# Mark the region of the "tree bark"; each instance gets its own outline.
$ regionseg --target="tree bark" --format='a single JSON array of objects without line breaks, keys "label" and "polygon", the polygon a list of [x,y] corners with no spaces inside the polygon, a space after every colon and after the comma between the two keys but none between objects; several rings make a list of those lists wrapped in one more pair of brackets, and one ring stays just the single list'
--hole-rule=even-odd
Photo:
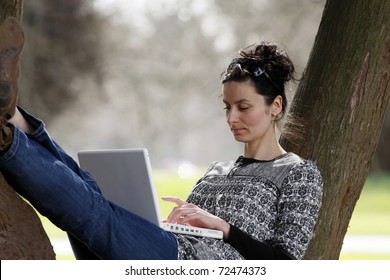
[{"label": "tree bark", "polygon": [[11,16],[16,18],[20,21],[22,17],[23,5],[23,0],[2,0],[0,3],[0,22],[2,22],[6,17]]},{"label": "tree bark", "polygon": [[42,226],[41,222],[33,208],[18,196],[16,192],[7,184],[1,173],[0,174],[0,259],[2,260],[13,259],[37,259],[41,260],[46,259],[55,259],[53,248],[47,235]]},{"label": "tree bark", "polygon": [[282,138],[281,143],[287,150],[291,150],[306,158],[315,160],[321,171],[324,181],[324,191],[323,204],[315,231],[315,235],[309,247],[305,259],[338,259],[351,216],[368,174],[373,156],[379,140],[381,129],[389,102],[390,94],[389,78],[390,74],[390,2],[379,0],[350,0],[344,1],[328,0],[325,6],[323,16],[306,69],[298,88],[291,110],[292,115],[305,122],[293,122],[288,125],[297,131],[303,125],[303,137],[294,141]]},{"label": "tree bark", "polygon": [[[44,230],[41,222],[33,208],[18,196],[16,192],[9,186],[0,172],[0,259],[55,259],[55,253],[48,237]],[[0,25],[6,17],[11,16],[21,19],[22,15],[23,0],[1,0],[0,5]]]}]

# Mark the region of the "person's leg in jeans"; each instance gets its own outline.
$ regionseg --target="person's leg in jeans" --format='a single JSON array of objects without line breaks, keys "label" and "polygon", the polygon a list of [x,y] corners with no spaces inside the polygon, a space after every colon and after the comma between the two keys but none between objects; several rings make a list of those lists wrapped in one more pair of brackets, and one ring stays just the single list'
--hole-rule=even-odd
[{"label": "person's leg in jeans", "polygon": [[[21,114],[28,124],[27,124],[30,128],[30,130],[34,130],[34,132],[30,133],[30,137],[44,146],[59,159],[75,172],[80,175],[90,179],[89,181],[93,181],[88,174],[79,169],[78,165],[74,161],[70,156],[65,153],[62,149],[54,140],[50,139],[46,133],[40,133],[44,128],[42,122],[31,116],[27,112],[20,108],[19,109]],[[68,238],[74,254],[76,259],[81,260],[95,260],[100,258],[90,250],[85,244],[80,241],[74,236],[67,231]],[[100,192],[100,190],[93,184],[89,185],[96,190]]]},{"label": "person's leg in jeans", "polygon": [[7,179],[17,192],[26,198],[42,214],[46,216],[56,225],[83,243],[98,257],[104,259],[177,259],[177,243],[173,234],[164,231],[149,222],[106,200],[101,194],[96,184],[88,174],[78,168],[76,163],[57,146],[47,133],[41,123],[32,134],[26,134],[15,127],[13,141],[9,149],[0,157],[0,168]]},{"label": "person's leg in jeans", "polygon": [[[35,128],[35,133],[31,133],[30,137],[35,138],[34,140],[40,143],[48,148],[57,158],[66,163],[68,167],[81,176],[89,177],[89,175],[79,169],[78,166],[71,157],[68,156],[56,142],[49,138],[47,134],[43,133],[39,133],[36,131],[41,131],[43,128],[43,123],[31,116],[26,112],[23,109],[19,108],[19,110],[24,117],[28,122],[31,129]],[[67,235],[73,252],[76,259],[81,260],[95,260],[100,259],[97,255],[92,252],[85,244],[80,241],[74,236],[67,231]],[[92,184],[91,183],[91,187],[96,189],[96,191],[101,191]]]}]

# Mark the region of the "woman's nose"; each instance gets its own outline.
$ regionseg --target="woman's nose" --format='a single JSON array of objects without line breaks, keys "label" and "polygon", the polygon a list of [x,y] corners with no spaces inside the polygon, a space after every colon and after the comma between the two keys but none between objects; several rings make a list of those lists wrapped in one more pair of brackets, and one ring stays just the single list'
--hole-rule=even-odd
[{"label": "woman's nose", "polygon": [[227,114],[227,122],[230,126],[231,125],[237,122],[238,116],[237,112],[235,111],[237,110],[231,109]]}]

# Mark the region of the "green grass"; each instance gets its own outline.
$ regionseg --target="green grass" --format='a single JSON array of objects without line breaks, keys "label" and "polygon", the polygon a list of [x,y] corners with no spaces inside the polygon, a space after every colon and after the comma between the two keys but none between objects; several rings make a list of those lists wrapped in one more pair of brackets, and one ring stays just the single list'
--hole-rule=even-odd
[{"label": "green grass", "polygon": [[[390,235],[390,174],[387,175],[369,176],[359,199],[357,202],[353,215],[351,219],[347,235]],[[176,173],[172,172],[154,171],[155,181],[157,189],[157,195],[159,198],[164,195],[175,196],[185,199],[196,182],[202,175],[204,170],[200,170],[200,172],[192,177],[187,179],[182,179],[178,177]],[[345,260],[377,260],[390,259],[390,251],[389,254],[351,253],[341,253],[340,259]],[[41,216],[44,227],[50,238],[66,238],[66,234],[52,224],[45,218]],[[165,219],[175,205],[159,200],[162,216]],[[74,259],[74,256],[68,256],[58,255],[56,259]]]},{"label": "green grass", "polygon": [[[157,192],[157,197],[160,198],[163,196],[175,196],[185,200],[189,194],[192,188],[196,183],[199,178],[205,173],[201,169],[197,174],[190,178],[184,179],[180,178],[175,172],[169,171],[158,171],[154,172],[154,176]],[[164,219],[168,216],[172,209],[176,205],[159,199],[160,206],[162,218]]]},{"label": "green grass", "polygon": [[[380,174],[378,175],[370,175],[367,180],[359,199],[357,202],[348,228],[347,235],[390,235],[390,174]],[[340,260],[357,260],[361,259],[366,260],[390,260],[390,252],[386,254],[356,253],[344,253],[342,252],[340,256]]]},{"label": "green grass", "polygon": [[390,175],[385,175],[375,175],[369,177],[356,204],[348,229],[348,234],[379,234],[390,235]]},{"label": "green grass", "polygon": [[347,233],[348,234],[373,235],[390,235],[390,212],[363,212],[361,213],[354,213],[351,219]]},{"label": "green grass", "polygon": [[342,253],[339,259],[342,260],[390,260],[390,254],[381,254],[363,253]]}]

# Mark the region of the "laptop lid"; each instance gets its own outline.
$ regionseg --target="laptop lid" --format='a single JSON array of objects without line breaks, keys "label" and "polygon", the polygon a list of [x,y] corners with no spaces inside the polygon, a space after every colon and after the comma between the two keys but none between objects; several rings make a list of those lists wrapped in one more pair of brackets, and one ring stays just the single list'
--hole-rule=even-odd
[{"label": "laptop lid", "polygon": [[158,202],[151,171],[151,166],[149,156],[147,149],[141,148],[137,149],[118,149],[96,150],[86,150],[78,152],[78,157],[81,168],[91,173],[106,198],[118,205],[159,226],[161,225],[161,216]]}]

